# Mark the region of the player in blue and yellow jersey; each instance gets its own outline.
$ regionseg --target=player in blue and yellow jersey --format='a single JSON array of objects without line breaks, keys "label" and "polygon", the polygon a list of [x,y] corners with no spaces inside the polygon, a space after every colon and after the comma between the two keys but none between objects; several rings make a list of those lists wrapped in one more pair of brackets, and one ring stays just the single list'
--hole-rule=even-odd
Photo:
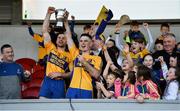
[{"label": "player in blue and yellow jersey", "polygon": [[[42,34],[35,33],[32,28],[31,25],[32,23],[31,22],[27,22],[29,34],[32,36],[33,40],[36,40],[34,41],[38,42],[38,63],[41,65],[46,66],[46,63],[48,52],[47,53],[45,48],[44,41],[44,36],[43,38]],[[52,24],[50,24],[48,28],[48,31],[50,34],[51,39],[52,43],[56,44],[57,35],[56,35],[59,31],[59,29],[56,30]],[[74,16],[71,16],[72,20],[71,19],[69,26],[70,24],[70,28],[72,33],[73,42],[74,41],[77,47],[78,47],[78,43],[77,34],[74,32],[75,18]]]},{"label": "player in blue and yellow jersey", "polygon": [[[44,44],[44,36],[43,38],[42,34],[35,33],[32,28],[31,25],[32,23],[31,22],[27,22],[29,34],[33,37],[33,41],[34,39],[37,43],[38,41],[38,63],[41,65],[46,66],[47,54]],[[48,32],[49,32],[51,36],[51,40],[55,45],[56,41],[56,36],[53,29],[52,25],[51,24],[48,28]]]},{"label": "player in blue and yellow jersey", "polygon": [[69,67],[69,65],[71,61],[70,53],[66,51],[65,52],[66,44],[67,40],[64,34],[62,33],[57,34],[57,38],[55,46],[51,41],[51,38],[49,33],[48,30],[49,23],[51,14],[55,12],[55,8],[53,7],[49,7],[47,12],[46,17],[43,24],[43,33],[45,48],[48,54],[47,64],[46,71],[46,76],[44,79],[43,84],[40,91],[40,98],[64,98],[65,96],[65,82],[63,78],[70,76]]},{"label": "player in blue and yellow jersey", "polygon": [[100,75],[100,73],[102,62],[101,58],[90,53],[90,50],[92,46],[92,37],[88,34],[82,34],[80,37],[79,45],[79,49],[76,48],[71,36],[71,32],[69,27],[68,25],[68,21],[67,19],[69,14],[66,10],[66,12],[64,15],[65,20],[64,23],[66,30],[66,34],[68,47],[73,61],[74,59],[74,64],[72,73],[71,78],[71,82],[66,94],[67,98],[92,98],[92,92],[93,88],[92,83],[92,78],[98,79]]}]

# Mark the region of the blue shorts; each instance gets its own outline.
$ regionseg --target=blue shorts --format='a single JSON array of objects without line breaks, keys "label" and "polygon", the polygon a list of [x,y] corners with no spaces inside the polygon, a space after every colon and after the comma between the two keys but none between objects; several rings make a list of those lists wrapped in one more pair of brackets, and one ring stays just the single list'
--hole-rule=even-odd
[{"label": "blue shorts", "polygon": [[88,90],[79,89],[75,88],[68,88],[66,95],[66,98],[69,98],[76,99],[74,98],[78,99],[76,98],[83,99],[92,99],[92,91]]},{"label": "blue shorts", "polygon": [[39,96],[49,98],[53,98],[57,99],[61,98],[65,98],[65,84],[64,80],[55,80],[48,77],[45,77],[41,88],[40,91]]}]

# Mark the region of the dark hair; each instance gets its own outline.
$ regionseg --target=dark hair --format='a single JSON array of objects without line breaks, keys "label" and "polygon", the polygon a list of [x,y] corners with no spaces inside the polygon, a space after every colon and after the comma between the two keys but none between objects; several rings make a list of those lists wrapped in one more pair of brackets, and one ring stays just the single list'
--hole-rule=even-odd
[{"label": "dark hair", "polygon": [[180,45],[180,41],[179,43],[178,41],[177,46]]},{"label": "dark hair", "polygon": [[174,53],[169,56],[175,58],[178,56],[176,53],[175,53]]},{"label": "dark hair", "polygon": [[130,71],[128,74],[128,79],[131,84],[135,84],[136,80],[136,76],[134,71]]},{"label": "dark hair", "polygon": [[153,58],[153,63],[154,61],[154,59],[151,53],[147,53],[149,54],[144,55],[143,60],[144,62],[145,57],[150,56]]},{"label": "dark hair", "polygon": [[122,81],[124,79],[124,75],[125,75],[124,71],[123,71],[120,69],[116,69],[112,72],[109,72],[115,75],[117,77],[115,78],[120,78]]},{"label": "dark hair", "polygon": [[175,73],[176,79],[179,83],[180,85],[180,67],[176,67],[176,69]]},{"label": "dark hair", "polygon": [[117,59],[115,56],[115,54],[118,54],[117,57],[119,56],[119,49],[115,46],[111,46],[113,47],[108,48],[108,51],[111,58],[115,58],[114,57]]},{"label": "dark hair", "polygon": [[144,38],[135,38],[131,40],[142,44],[143,43],[147,44],[146,43],[146,42]]},{"label": "dark hair", "polygon": [[83,28],[83,30],[86,30],[91,28],[91,25],[85,25]]},{"label": "dark hair", "polygon": [[139,26],[139,23],[137,21],[133,21],[129,24],[132,26]]},{"label": "dark hair", "polygon": [[1,53],[3,53],[3,50],[6,48],[12,48],[12,46],[8,44],[5,44],[1,46]]},{"label": "dark hair", "polygon": [[115,40],[111,39],[107,40],[113,42],[114,46],[116,46]]},{"label": "dark hair", "polygon": [[113,64],[118,68],[121,69],[121,67],[117,62],[117,61],[119,54],[119,49],[115,46],[108,48],[107,50],[111,59],[112,59]]},{"label": "dark hair", "polygon": [[162,23],[161,26],[161,30],[163,26],[164,27],[167,27],[169,30],[169,26],[170,27],[168,23]]},{"label": "dark hair", "polygon": [[80,38],[83,36],[85,36],[91,39],[92,41],[92,36],[88,34],[84,33],[82,34],[81,34]]},{"label": "dark hair", "polygon": [[143,65],[142,65],[138,67],[137,75],[137,79],[140,79],[138,78],[143,77],[143,80],[151,80],[151,70],[147,67]]},{"label": "dark hair", "polygon": [[156,39],[155,44],[155,45],[158,44],[162,44],[163,46],[163,40]]},{"label": "dark hair", "polygon": [[50,32],[50,35],[52,43],[56,46],[58,45],[56,43],[58,35],[60,34],[64,34],[66,30],[62,27],[57,27],[53,28],[53,26]]}]

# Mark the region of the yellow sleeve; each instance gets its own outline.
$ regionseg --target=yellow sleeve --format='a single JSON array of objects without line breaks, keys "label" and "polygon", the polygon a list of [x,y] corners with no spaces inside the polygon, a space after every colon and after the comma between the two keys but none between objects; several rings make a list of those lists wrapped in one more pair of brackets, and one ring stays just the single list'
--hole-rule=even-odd
[{"label": "yellow sleeve", "polygon": [[69,63],[69,68],[71,72],[73,69],[73,64],[74,66],[73,62],[73,61]]},{"label": "yellow sleeve", "polygon": [[46,43],[45,46],[45,47],[47,54],[49,54],[51,50],[55,48],[55,45],[50,41]]},{"label": "yellow sleeve", "polygon": [[96,57],[93,64],[94,64],[94,67],[98,70],[100,70],[102,65],[102,61],[101,57],[97,56]]},{"label": "yellow sleeve", "polygon": [[38,42],[43,42],[44,38],[38,34],[34,34],[33,39]]},{"label": "yellow sleeve", "polygon": [[147,51],[149,50],[145,48],[145,49],[142,50],[142,55],[143,57],[151,52]]},{"label": "yellow sleeve", "polygon": [[70,54],[72,58],[73,61],[77,56],[78,54],[79,56],[79,48],[78,50],[74,44],[70,49],[69,47]]}]

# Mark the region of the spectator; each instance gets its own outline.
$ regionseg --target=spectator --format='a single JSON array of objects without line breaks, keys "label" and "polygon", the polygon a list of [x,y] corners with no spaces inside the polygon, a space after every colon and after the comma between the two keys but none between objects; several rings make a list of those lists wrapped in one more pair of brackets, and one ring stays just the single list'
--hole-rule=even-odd
[{"label": "spectator", "polygon": [[168,100],[174,100],[178,99],[179,93],[178,93],[180,81],[180,70],[177,66],[177,68],[173,67],[170,67],[168,71],[168,69],[166,63],[164,61],[163,57],[161,56],[160,55],[159,59],[161,63],[161,66],[163,70],[163,75],[167,82],[167,84],[164,92],[163,99]]},{"label": "spectator", "polygon": [[138,99],[140,98],[147,99],[156,100],[160,99],[160,96],[158,92],[157,86],[156,84],[152,82],[151,75],[151,70],[147,67],[143,65],[138,67],[137,76],[137,80],[135,89],[136,91],[136,97],[134,98]]},{"label": "spectator", "polygon": [[169,34],[170,32],[170,25],[167,23],[162,23],[160,29],[161,35],[155,40],[162,40],[163,42],[163,40],[168,32]]},{"label": "spectator", "polygon": [[[180,56],[176,51],[176,46],[175,48],[176,44],[176,40],[175,35],[171,33],[167,33],[163,40],[163,45],[164,49],[161,51],[156,51],[156,52],[152,54],[154,59],[158,59],[159,56],[163,56],[164,59],[168,67],[170,66],[169,62],[171,55],[176,55],[177,57],[177,61],[180,57]],[[159,62],[156,62],[155,64],[155,68],[158,69],[162,68],[161,67]]]},{"label": "spectator", "polygon": [[7,44],[4,44],[1,48],[1,54],[3,55],[0,55],[0,99],[20,99],[21,97],[21,88],[20,83],[21,81],[25,81],[29,80],[29,78],[31,74],[30,72],[26,70],[25,72],[22,67],[22,66],[18,64],[13,61],[14,55],[13,49],[11,45]]},{"label": "spectator", "polygon": [[163,40],[158,40],[158,38],[155,42],[155,46],[154,47],[155,51],[154,52],[158,51],[162,51],[163,49]]},{"label": "spectator", "polygon": [[[113,64],[112,62],[108,61],[105,69],[103,72],[103,77],[104,77],[106,81],[106,85],[103,84],[102,82],[96,82],[96,86],[98,91],[98,98],[114,98],[114,83],[116,79],[120,74],[121,76],[121,71],[117,69],[116,70],[112,72],[113,71],[109,71],[110,66]],[[108,87],[106,88],[105,86],[106,86]],[[123,74],[122,76],[124,76]]]},{"label": "spectator", "polygon": [[[134,99],[135,95],[135,85],[136,79],[135,72],[133,71],[129,71],[127,75],[128,75],[127,80],[122,82],[119,82],[119,86],[121,86],[121,87],[117,89],[121,89],[120,90],[119,92],[120,92],[117,96],[116,94],[118,100],[119,99]],[[116,82],[115,80],[116,84],[117,85],[118,85],[117,80]],[[116,88],[118,87],[117,86],[114,87]],[[115,88],[115,90],[116,92],[117,90]]]},{"label": "spectator", "polygon": [[163,76],[162,69],[156,70],[153,66],[155,62],[160,61],[157,59],[158,60],[154,60],[151,54],[148,54],[144,56],[143,61],[143,65],[144,65],[150,69],[151,71],[151,77],[153,82],[157,84],[156,85],[158,86],[159,95],[160,93],[161,96],[162,97],[166,84],[166,82]]}]

